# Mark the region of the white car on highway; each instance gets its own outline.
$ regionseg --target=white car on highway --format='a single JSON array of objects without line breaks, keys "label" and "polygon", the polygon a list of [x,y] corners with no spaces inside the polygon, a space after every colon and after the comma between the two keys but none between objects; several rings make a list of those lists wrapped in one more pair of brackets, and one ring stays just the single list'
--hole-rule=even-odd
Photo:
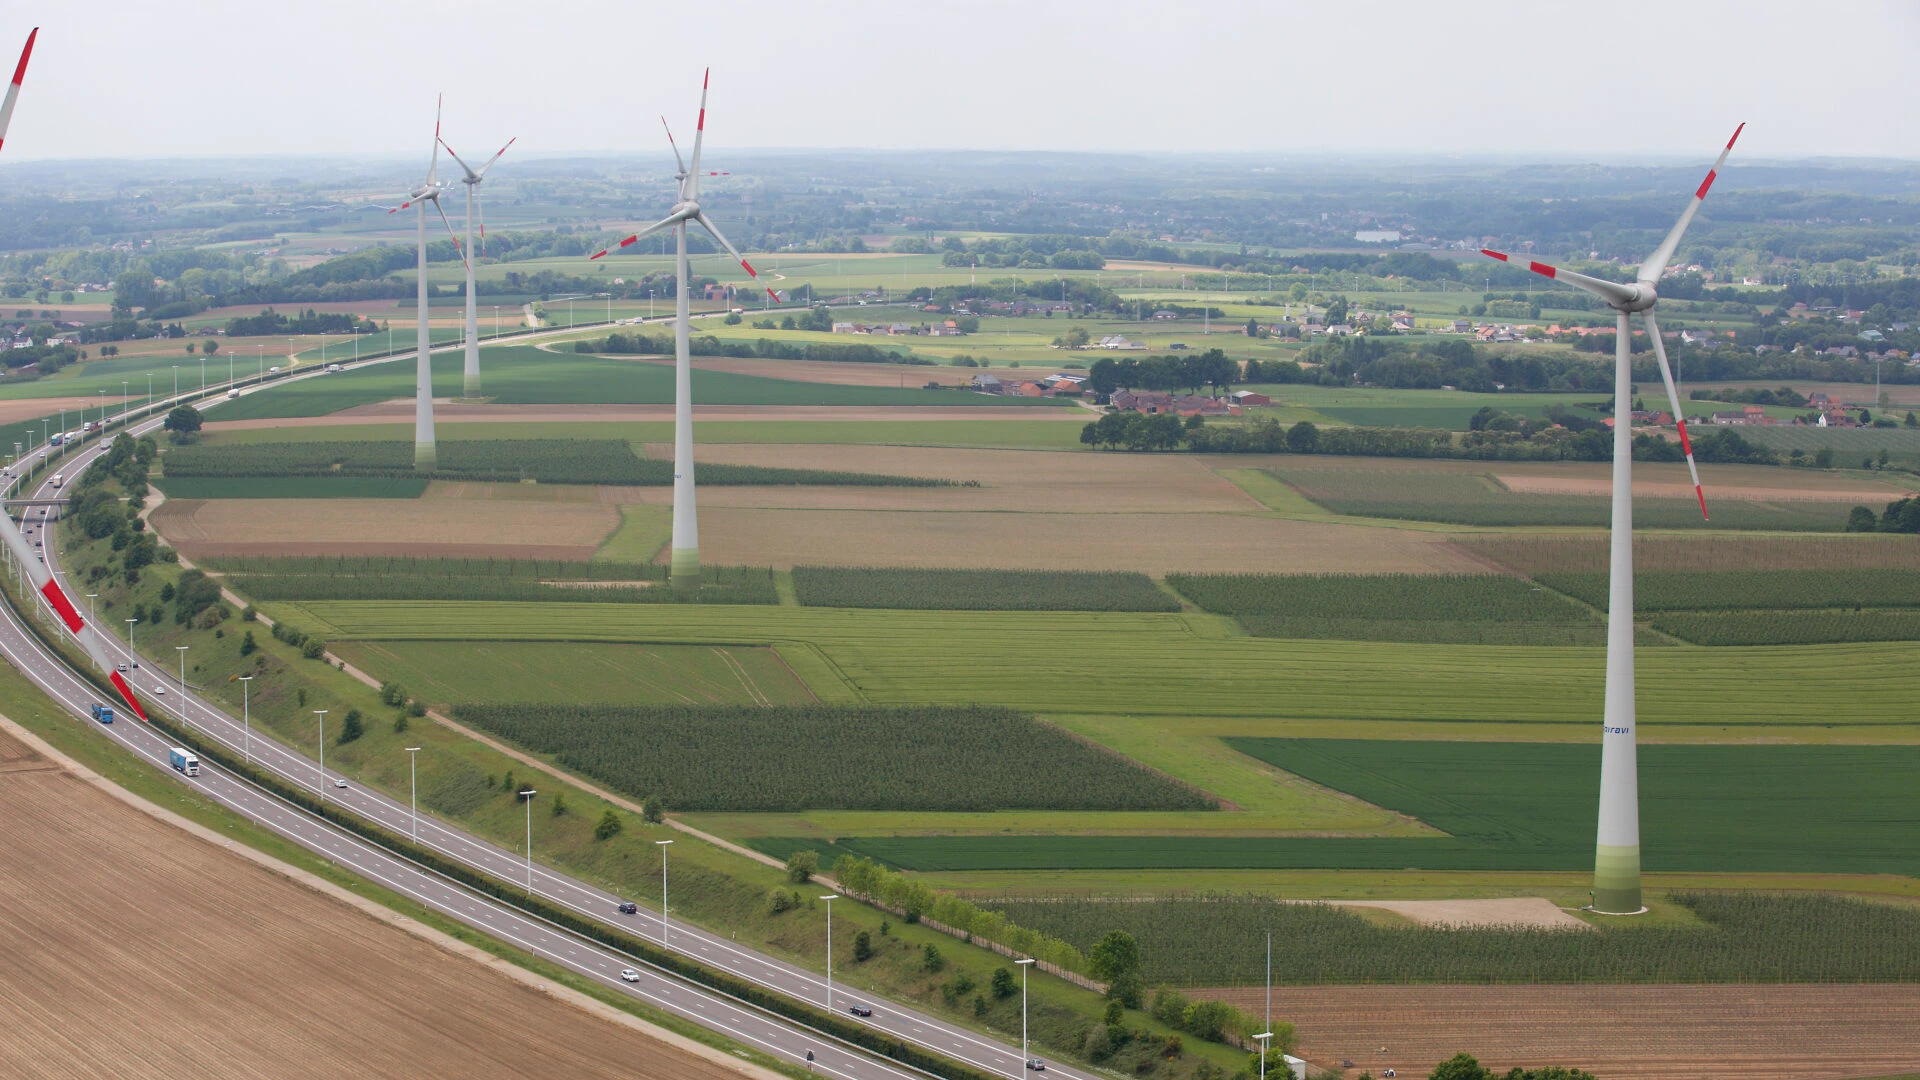
[{"label": "white car on highway", "polygon": [[630,983],[636,983],[640,981],[640,974],[632,968],[623,968],[620,973],[620,978],[624,981]]}]

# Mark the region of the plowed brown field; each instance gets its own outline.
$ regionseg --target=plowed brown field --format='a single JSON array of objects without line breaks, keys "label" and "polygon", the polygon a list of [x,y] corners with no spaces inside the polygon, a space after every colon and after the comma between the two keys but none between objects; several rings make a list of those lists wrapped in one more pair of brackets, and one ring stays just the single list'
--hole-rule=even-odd
[{"label": "plowed brown field", "polygon": [[336,901],[130,807],[0,734],[0,939],[0,1075],[33,1077],[494,1076],[736,1078],[739,1072],[600,1017]]},{"label": "plowed brown field", "polygon": [[[1569,1065],[1609,1080],[1833,1080],[1910,1071],[1920,1059],[1920,985],[1603,986],[1402,986],[1274,988],[1273,1015],[1296,1023],[1304,1057],[1327,1066],[1348,1060],[1377,1077],[1389,1066],[1405,1077],[1425,1076],[1436,1063],[1465,1050],[1499,1074],[1514,1066]],[[1261,987],[1198,991],[1239,1005],[1259,1015],[1265,1004]]]},{"label": "plowed brown field", "polygon": [[169,500],[150,515],[154,529],[191,558],[249,555],[385,554],[566,559],[587,559],[621,522],[616,508],[592,502],[458,497],[463,489],[455,488],[455,497],[416,499],[285,499]]}]

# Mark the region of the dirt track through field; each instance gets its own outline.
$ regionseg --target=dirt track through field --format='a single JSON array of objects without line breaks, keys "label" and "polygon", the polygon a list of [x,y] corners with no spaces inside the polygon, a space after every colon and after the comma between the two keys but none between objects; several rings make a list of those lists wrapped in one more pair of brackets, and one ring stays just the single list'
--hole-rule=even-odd
[{"label": "dirt track through field", "polygon": [[107,795],[0,732],[0,916],[0,1072],[10,1076],[65,1077],[457,1076],[658,1077],[676,1080],[738,1078],[738,1072],[614,1023],[372,917],[159,821]]},{"label": "dirt track through field", "polygon": [[[1558,1064],[1583,1068],[1606,1080],[1833,1080],[1911,1071],[1920,1059],[1920,985],[1468,986],[1275,987],[1273,1015],[1296,1024],[1304,1057],[1324,1066],[1348,1060],[1377,1077],[1389,1066],[1403,1077],[1426,1076],[1435,1064],[1462,1050],[1472,1053],[1499,1075],[1516,1065],[1531,1067]],[[1265,1002],[1261,987],[1198,991],[1261,1014]]]}]

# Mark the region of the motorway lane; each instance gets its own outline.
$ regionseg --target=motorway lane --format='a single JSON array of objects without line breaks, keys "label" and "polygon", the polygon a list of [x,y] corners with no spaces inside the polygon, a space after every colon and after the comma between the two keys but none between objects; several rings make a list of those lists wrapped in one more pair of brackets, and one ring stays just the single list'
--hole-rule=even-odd
[{"label": "motorway lane", "polygon": [[[623,898],[536,864],[532,868],[533,891],[588,918],[661,940],[670,948],[742,978],[802,1000],[827,1004],[829,991],[822,976],[763,955],[686,923],[669,919],[663,931],[659,915],[649,912],[637,917],[618,916],[616,906]],[[413,832],[415,819],[406,803],[354,786],[335,788],[336,776],[323,777],[316,762],[267,737],[251,736],[241,722],[189,692],[160,665],[144,665],[128,676],[150,705],[172,713],[200,732],[278,774],[395,832]],[[856,995],[836,986],[831,990],[831,1007],[843,1011],[857,1000],[872,1005],[874,1016],[859,1021],[905,1041],[1001,1075],[1023,1076],[1019,1050],[959,1026],[884,1002]],[[420,843],[495,878],[520,885],[528,881],[525,854],[508,851],[425,816],[417,819]],[[0,644],[12,658],[41,651],[9,610],[9,624],[0,628]],[[71,704],[81,713],[94,692],[69,674]],[[101,636],[110,658],[117,663],[132,659],[125,643],[108,633]],[[41,527],[50,568],[58,569],[53,534]],[[74,466],[62,468],[70,476],[102,450],[76,454]],[[313,832],[338,835],[317,819],[299,814]],[[146,433],[162,422],[157,418],[133,426],[134,435]],[[1087,1076],[1075,1070],[1051,1065],[1049,1070],[1073,1079]],[[153,759],[165,766],[164,744]],[[309,843],[311,847],[332,858],[333,851]],[[161,686],[170,688],[161,696],[153,691]],[[43,668],[57,663],[43,656]],[[55,494],[44,485],[40,494]]]}]

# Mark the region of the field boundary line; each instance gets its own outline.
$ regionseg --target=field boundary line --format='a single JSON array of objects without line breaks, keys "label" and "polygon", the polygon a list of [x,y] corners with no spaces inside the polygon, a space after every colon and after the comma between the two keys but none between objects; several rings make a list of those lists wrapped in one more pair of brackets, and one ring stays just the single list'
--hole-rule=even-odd
[{"label": "field boundary line", "polygon": [[76,778],[141,813],[343,905],[576,1008],[599,1019],[619,1024],[656,1040],[758,1080],[785,1080],[784,1075],[654,1024],[470,944],[371,899],[362,896],[160,806],[116,784],[47,743],[36,734],[0,712],[0,728]]}]

